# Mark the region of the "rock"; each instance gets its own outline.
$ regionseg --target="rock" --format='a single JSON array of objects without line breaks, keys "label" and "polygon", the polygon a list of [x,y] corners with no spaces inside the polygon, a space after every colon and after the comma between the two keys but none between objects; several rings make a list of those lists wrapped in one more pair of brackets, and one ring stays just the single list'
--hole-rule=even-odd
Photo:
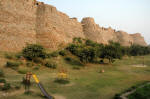
[{"label": "rock", "polygon": [[77,18],[70,18],[64,13],[57,11],[56,7],[54,7],[50,5],[45,4],[42,2],[38,2],[35,0],[0,0],[0,50],[3,51],[13,51],[11,52],[19,51],[24,47],[25,47],[27,43],[33,43],[31,44],[37,43],[42,45],[47,48],[52,49],[56,49],[62,47],[71,42],[74,37],[78,37],[85,38],[101,43],[107,44],[109,40],[117,41],[121,43],[123,45],[130,45],[130,43],[138,44],[142,45],[146,45],[144,39],[141,35],[137,34],[133,34],[129,35],[128,33],[120,31],[118,32],[111,28],[112,27],[106,28],[101,27],[95,23],[93,18],[88,17],[83,19],[81,23],[79,22],[78,22]]}]

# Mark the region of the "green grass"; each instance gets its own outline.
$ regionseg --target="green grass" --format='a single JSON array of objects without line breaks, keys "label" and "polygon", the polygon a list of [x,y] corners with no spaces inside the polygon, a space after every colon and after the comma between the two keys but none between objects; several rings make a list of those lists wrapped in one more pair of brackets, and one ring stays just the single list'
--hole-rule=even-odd
[{"label": "green grass", "polygon": [[149,99],[150,97],[150,84],[146,85],[144,87],[140,88],[139,88],[133,93],[128,96],[129,99]]},{"label": "green grass", "polygon": [[[49,69],[43,66],[38,70],[30,69],[33,67],[28,67],[29,70],[36,74],[41,82],[44,86],[48,93],[49,93],[57,97],[57,95],[64,97],[67,99],[112,99],[116,93],[119,93],[131,87],[132,86],[144,81],[150,81],[150,55],[146,56],[145,57],[145,62],[147,66],[148,67],[142,68],[138,68],[133,66],[133,65],[142,63],[142,61],[141,57],[129,57],[121,60],[117,60],[116,62],[111,65],[90,64],[88,64],[79,70],[74,70],[72,67],[75,65],[70,64],[65,61],[63,57],[59,57],[55,59],[58,65],[58,69]],[[2,99],[44,99],[40,91],[40,90],[36,84],[33,79],[31,80],[32,84],[31,88],[32,94],[28,95],[24,95],[24,88],[19,89],[19,92],[15,91],[10,92],[10,97],[9,95],[4,97],[1,96],[1,91],[0,93],[0,97],[2,97]],[[2,62],[0,62],[0,68],[2,68],[4,73],[5,73],[5,77],[8,83],[12,85],[20,84],[24,75],[25,74],[21,74],[16,71],[9,68],[5,68],[4,64],[9,60],[3,57],[2,53],[0,53],[0,60],[2,60]],[[68,72],[66,73],[68,74],[70,83],[68,84],[63,85],[58,83],[53,82],[57,77],[58,72],[60,68],[64,67]],[[101,70],[103,69],[106,71],[103,73],[99,73],[100,69]],[[23,66],[21,69],[22,70]]]}]

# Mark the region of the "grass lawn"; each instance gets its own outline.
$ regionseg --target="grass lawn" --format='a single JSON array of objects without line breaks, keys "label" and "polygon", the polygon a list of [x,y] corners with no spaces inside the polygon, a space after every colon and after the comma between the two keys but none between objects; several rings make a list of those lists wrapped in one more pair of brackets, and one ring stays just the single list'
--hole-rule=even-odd
[{"label": "grass lawn", "polygon": [[129,99],[149,99],[150,97],[150,84],[146,85],[144,87],[140,88],[139,88],[133,93],[128,96]]},{"label": "grass lawn", "polygon": [[[47,91],[52,95],[56,97],[56,99],[112,99],[116,93],[119,93],[124,90],[127,89],[136,84],[145,81],[150,81],[150,55],[146,56],[145,57],[145,63],[148,67],[135,67],[132,65],[141,64],[142,64],[143,59],[139,56],[140,57],[128,57],[121,60],[117,60],[116,62],[111,65],[90,64],[88,64],[83,68],[79,69],[81,70],[76,70],[72,69],[72,65],[67,63],[62,57],[59,57],[58,62],[58,68],[62,66],[68,70],[68,74],[70,81],[70,83],[66,85],[62,85],[54,82],[57,76],[58,70],[58,69],[54,70],[43,67],[40,68],[40,70],[30,70],[34,73],[37,74],[37,75],[39,79],[42,83]],[[40,90],[36,84],[35,83],[33,79],[32,80],[32,84],[31,88],[32,94],[28,95],[25,95],[23,85],[21,89],[14,91],[5,92],[5,93],[9,93],[4,96],[4,92],[0,92],[0,99],[44,99],[44,98],[41,94]],[[0,67],[5,73],[5,77],[8,82],[12,84],[10,85],[20,84],[24,75],[17,72],[9,68],[5,68],[4,64],[6,63],[7,59],[4,59],[3,52],[0,52]],[[100,69],[101,70],[103,69],[106,71],[103,73],[99,73]]]}]

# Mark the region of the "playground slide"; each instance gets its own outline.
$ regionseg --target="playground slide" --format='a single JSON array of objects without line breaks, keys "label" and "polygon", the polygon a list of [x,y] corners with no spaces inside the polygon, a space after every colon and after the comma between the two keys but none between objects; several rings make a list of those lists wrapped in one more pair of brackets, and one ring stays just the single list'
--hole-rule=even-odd
[{"label": "playground slide", "polygon": [[41,83],[38,83],[38,85],[41,91],[44,95],[45,96],[49,99],[53,99],[52,96],[49,95],[46,91]]},{"label": "playground slide", "polygon": [[48,94],[46,90],[45,90],[43,86],[39,81],[36,75],[33,75],[34,80],[35,80],[39,87],[44,96],[45,96],[49,99],[53,99],[53,97]]}]

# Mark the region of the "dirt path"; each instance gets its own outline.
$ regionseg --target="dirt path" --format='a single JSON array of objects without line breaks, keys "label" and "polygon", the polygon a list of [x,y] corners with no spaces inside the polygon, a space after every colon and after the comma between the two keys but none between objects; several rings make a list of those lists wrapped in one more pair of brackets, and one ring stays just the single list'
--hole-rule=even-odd
[{"label": "dirt path", "polygon": [[10,96],[17,95],[24,93],[24,91],[25,90],[21,89],[19,90],[18,90],[10,92],[0,92],[0,97],[6,97]]},{"label": "dirt path", "polygon": [[54,99],[67,99],[65,97],[57,94],[52,95],[56,98]]},{"label": "dirt path", "polygon": [[[21,90],[18,90],[10,92],[0,92],[0,99],[6,97],[17,95],[22,94],[24,93],[24,89],[19,89]],[[53,94],[55,95],[51,95],[55,97],[55,99],[67,99],[63,96],[58,94]]]}]

